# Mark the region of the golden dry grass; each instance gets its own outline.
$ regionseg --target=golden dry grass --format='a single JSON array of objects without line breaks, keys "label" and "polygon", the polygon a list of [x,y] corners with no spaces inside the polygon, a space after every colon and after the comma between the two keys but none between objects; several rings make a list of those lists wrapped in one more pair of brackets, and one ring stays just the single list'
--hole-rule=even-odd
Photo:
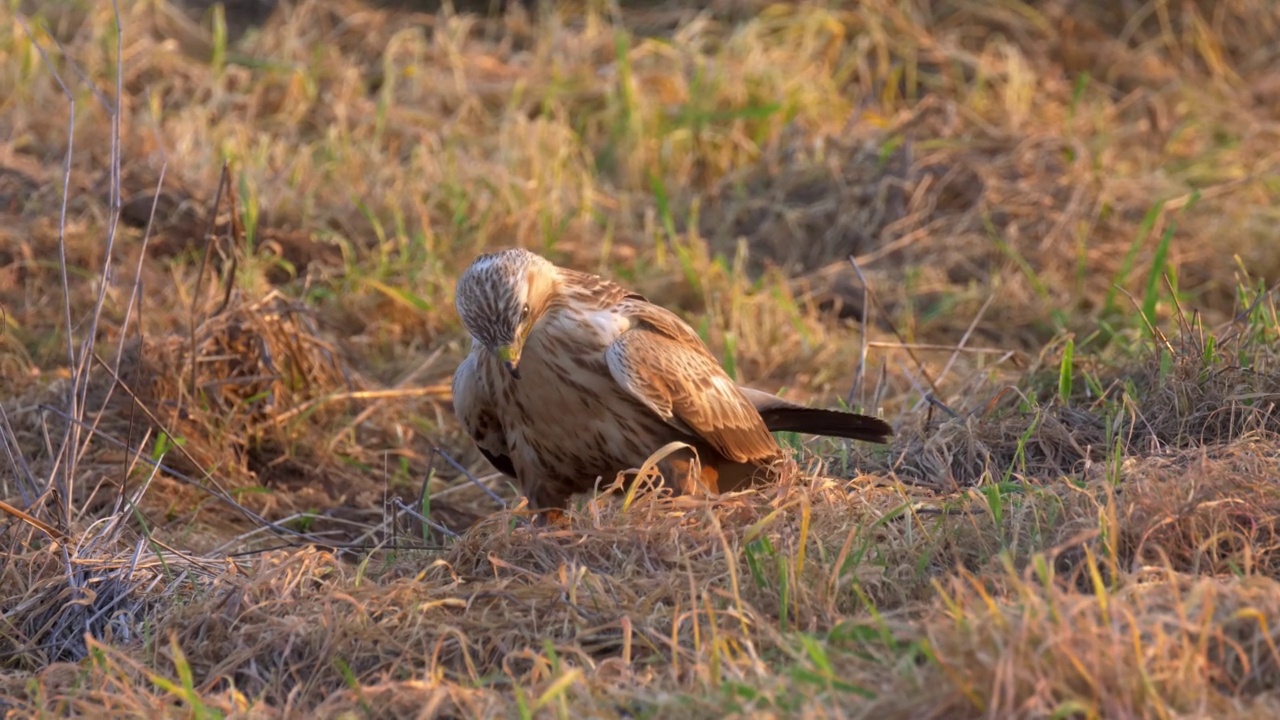
[{"label": "golden dry grass", "polygon": [[[0,523],[0,709],[17,716],[474,717],[508,716],[1269,717],[1280,711],[1280,326],[1275,288],[1280,276],[1280,11],[1270,2],[1065,2],[661,3],[440,3],[348,0],[208,4],[121,2],[122,43],[104,3],[8,3],[0,28]],[[561,527],[529,527],[512,489],[482,461],[452,421],[447,378],[467,347],[452,307],[453,277],[481,250],[514,243],[623,280],[685,315],[741,379],[803,400],[881,411],[900,431],[887,449],[790,438],[806,471],[778,486],[717,498],[606,494],[579,500]]]}]

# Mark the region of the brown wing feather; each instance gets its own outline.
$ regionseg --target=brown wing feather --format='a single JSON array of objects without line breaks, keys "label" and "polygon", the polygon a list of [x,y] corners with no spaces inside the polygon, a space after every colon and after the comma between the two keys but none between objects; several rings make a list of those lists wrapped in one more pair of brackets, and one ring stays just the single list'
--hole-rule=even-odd
[{"label": "brown wing feather", "polygon": [[627,314],[633,325],[606,350],[606,358],[614,380],[666,421],[703,439],[729,460],[740,462],[762,461],[778,456],[780,449],[755,408],[719,365],[694,332],[674,315],[663,309],[645,302],[626,303]]}]

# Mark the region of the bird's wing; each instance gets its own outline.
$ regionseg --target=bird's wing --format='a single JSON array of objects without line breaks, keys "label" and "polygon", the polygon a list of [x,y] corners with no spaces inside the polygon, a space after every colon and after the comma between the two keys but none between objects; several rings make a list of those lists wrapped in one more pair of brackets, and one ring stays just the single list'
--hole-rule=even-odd
[{"label": "bird's wing", "polygon": [[506,438],[501,421],[501,414],[492,385],[486,383],[478,366],[476,354],[470,354],[459,366],[453,378],[452,388],[454,409],[459,422],[476,443],[481,452],[497,470],[511,477],[516,477],[514,465],[510,457]]},{"label": "bird's wing", "polygon": [[724,371],[696,334],[674,314],[646,302],[627,303],[625,309],[632,325],[606,349],[606,359],[612,376],[616,382],[667,422],[704,440],[728,459],[737,462],[761,461],[779,454],[779,447],[752,404]]}]

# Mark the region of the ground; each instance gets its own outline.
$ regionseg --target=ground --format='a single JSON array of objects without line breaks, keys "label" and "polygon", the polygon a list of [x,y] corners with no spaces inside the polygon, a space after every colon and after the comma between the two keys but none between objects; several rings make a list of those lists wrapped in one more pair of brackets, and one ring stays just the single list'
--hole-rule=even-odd
[{"label": "ground", "polygon": [[[1273,717],[1280,712],[1280,317],[1280,6],[1263,0],[782,3],[596,2],[127,2],[59,2],[15,1],[0,22],[0,425],[0,708],[12,716],[627,717],[715,716],[1030,717]],[[578,499],[560,524],[531,526],[512,486],[485,463],[452,418],[448,378],[469,345],[451,305],[455,277],[478,252],[512,244],[618,279],[685,316],[739,380],[806,402],[882,414],[898,431],[887,447],[786,436],[800,469],[778,484],[718,498],[609,491]]]}]

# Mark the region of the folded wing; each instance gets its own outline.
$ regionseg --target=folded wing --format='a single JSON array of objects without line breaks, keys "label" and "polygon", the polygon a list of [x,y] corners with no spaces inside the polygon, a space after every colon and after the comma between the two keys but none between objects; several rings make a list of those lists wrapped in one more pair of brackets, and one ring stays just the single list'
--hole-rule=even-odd
[{"label": "folded wing", "polygon": [[622,333],[605,351],[610,374],[617,383],[669,424],[704,440],[727,459],[736,462],[764,461],[777,456],[781,450],[753,405],[705,348],[697,335],[675,316],[662,308],[645,303],[636,303],[628,311],[631,328]]},{"label": "folded wing", "polygon": [[497,470],[515,479],[516,473],[509,451],[493,389],[484,382],[478,367],[475,355],[469,355],[459,366],[453,378],[452,389],[455,413],[465,431],[473,438],[481,452]]}]

